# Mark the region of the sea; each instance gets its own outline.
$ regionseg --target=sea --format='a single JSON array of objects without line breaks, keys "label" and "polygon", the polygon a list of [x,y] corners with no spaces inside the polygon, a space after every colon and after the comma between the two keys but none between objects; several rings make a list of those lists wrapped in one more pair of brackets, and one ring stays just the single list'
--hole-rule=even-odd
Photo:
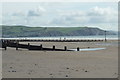
[{"label": "sea", "polygon": [[109,40],[118,40],[119,39],[118,35],[106,35],[106,37],[103,35],[97,35],[95,36],[62,36],[48,37],[21,37],[7,38],[1,38],[4,39],[43,39],[41,40],[47,39],[45,40],[50,39],[54,39],[65,40],[70,39],[68,40],[72,39],[70,40],[75,39],[87,40],[90,39],[88,40],[95,39],[99,39],[104,40],[105,38]]}]

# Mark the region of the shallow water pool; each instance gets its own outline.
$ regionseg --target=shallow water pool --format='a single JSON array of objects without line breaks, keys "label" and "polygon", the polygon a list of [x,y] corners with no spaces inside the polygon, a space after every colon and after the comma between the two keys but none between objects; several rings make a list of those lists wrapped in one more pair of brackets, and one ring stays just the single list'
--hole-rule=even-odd
[{"label": "shallow water pool", "polygon": [[[90,51],[103,50],[107,48],[86,48],[84,49],[79,49],[79,51]],[[71,49],[69,50],[77,51],[77,49]]]}]

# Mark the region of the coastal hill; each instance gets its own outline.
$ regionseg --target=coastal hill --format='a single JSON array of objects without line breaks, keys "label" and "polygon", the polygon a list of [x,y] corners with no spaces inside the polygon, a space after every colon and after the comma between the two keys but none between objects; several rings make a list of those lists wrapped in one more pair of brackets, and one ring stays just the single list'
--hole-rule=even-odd
[{"label": "coastal hill", "polygon": [[[36,27],[20,26],[11,26],[1,25],[2,29],[2,37],[46,37],[61,36],[89,36],[100,35],[104,35],[105,33],[105,31],[101,29],[97,28],[87,27]],[[109,35],[115,35],[117,34],[111,31],[107,31],[106,34]]]}]

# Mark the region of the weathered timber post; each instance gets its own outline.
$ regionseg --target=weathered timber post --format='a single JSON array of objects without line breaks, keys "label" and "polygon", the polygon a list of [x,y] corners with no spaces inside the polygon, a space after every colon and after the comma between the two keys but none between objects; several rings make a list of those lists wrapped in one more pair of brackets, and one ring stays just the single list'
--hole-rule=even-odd
[{"label": "weathered timber post", "polygon": [[30,49],[30,43],[28,43],[28,49]]},{"label": "weathered timber post", "polygon": [[2,42],[4,43],[4,47],[6,51],[7,50],[7,46],[6,41]]},{"label": "weathered timber post", "polygon": [[42,43],[40,46],[40,50],[42,50]]},{"label": "weathered timber post", "polygon": [[77,47],[77,51],[79,51],[79,47]]},{"label": "weathered timber post", "polygon": [[18,50],[18,48],[19,42],[17,40],[16,45],[16,50]]},{"label": "weathered timber post", "polygon": [[67,51],[67,46],[64,46],[64,50]]},{"label": "weathered timber post", "polygon": [[104,33],[105,31],[105,43],[107,41],[106,37],[106,33],[107,31],[105,29]]},{"label": "weathered timber post", "polygon": [[53,50],[55,50],[55,46],[53,44]]},{"label": "weathered timber post", "polygon": [[6,51],[7,49],[7,44],[5,40],[3,40],[2,42],[2,46]]}]

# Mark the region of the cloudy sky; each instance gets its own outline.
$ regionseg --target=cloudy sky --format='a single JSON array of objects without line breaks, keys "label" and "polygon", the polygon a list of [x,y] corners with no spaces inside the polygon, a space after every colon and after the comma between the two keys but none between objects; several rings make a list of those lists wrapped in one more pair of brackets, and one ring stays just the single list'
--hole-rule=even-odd
[{"label": "cloudy sky", "polygon": [[50,27],[82,27],[86,26],[93,27],[98,27],[102,29],[109,30],[113,30],[117,31],[118,29],[118,3],[116,2],[7,2],[3,3],[2,4],[2,16],[1,15],[0,17],[2,17],[2,22],[1,24],[6,25],[23,25],[35,27],[45,26]]}]

